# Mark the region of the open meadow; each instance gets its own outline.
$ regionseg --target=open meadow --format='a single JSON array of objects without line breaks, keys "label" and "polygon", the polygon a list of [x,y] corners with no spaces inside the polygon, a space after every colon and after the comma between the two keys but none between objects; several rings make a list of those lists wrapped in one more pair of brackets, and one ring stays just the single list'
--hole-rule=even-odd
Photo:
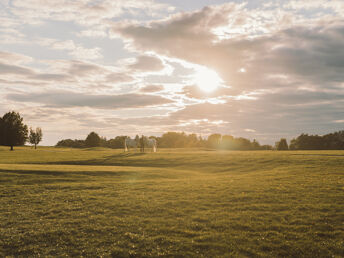
[{"label": "open meadow", "polygon": [[220,151],[185,149],[161,149],[156,153],[125,153],[121,150],[97,148],[91,149],[77,149],[40,147],[36,150],[28,147],[18,147],[11,153],[7,147],[0,147],[0,256],[103,256],[126,257],[154,256],[182,256],[213,257],[220,256],[251,257],[269,256],[298,257],[344,257],[344,151]]}]

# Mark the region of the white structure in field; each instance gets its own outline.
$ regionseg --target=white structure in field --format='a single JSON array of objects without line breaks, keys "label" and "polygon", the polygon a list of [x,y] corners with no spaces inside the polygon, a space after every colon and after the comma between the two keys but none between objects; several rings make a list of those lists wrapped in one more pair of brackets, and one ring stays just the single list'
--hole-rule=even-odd
[{"label": "white structure in field", "polygon": [[[157,141],[155,140],[157,139],[144,137],[140,139],[140,142],[137,141],[128,137],[128,138],[125,139],[124,144],[124,151],[130,151],[131,148],[134,148],[136,152],[137,147],[139,147],[140,146],[142,152],[143,151],[145,147],[150,148],[151,148],[153,153],[157,151]],[[144,146],[141,146],[142,145],[142,142]]]}]

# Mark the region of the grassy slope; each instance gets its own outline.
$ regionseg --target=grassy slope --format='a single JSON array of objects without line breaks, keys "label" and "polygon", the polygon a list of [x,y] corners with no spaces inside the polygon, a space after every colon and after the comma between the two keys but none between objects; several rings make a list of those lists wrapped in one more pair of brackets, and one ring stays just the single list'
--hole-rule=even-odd
[{"label": "grassy slope", "polygon": [[302,256],[309,257],[344,256],[344,151],[273,152],[269,151],[245,152],[178,150],[161,150],[157,153],[141,154],[137,153],[125,154],[120,151],[105,149],[76,150],[53,148],[41,148],[37,150],[18,148],[13,152],[0,147],[0,255],[69,255],[156,256],[160,255],[185,256]]}]

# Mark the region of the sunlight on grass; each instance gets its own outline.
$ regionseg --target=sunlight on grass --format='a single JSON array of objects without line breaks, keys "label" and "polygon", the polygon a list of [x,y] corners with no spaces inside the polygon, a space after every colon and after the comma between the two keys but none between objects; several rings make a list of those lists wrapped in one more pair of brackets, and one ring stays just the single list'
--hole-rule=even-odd
[{"label": "sunlight on grass", "polygon": [[0,255],[27,256],[41,255],[46,256],[160,256],[275,256],[339,257],[343,255],[344,182],[343,177],[344,151],[273,152],[269,151],[246,152],[167,149],[157,153],[124,153],[118,150],[98,149],[79,150],[52,148],[41,148],[36,151],[28,148],[19,148],[12,153],[0,147]]}]

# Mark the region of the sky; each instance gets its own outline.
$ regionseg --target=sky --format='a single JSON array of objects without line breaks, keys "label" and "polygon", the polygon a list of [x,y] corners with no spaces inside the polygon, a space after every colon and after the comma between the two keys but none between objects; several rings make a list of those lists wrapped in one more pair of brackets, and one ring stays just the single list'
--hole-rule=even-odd
[{"label": "sky", "polygon": [[28,126],[43,128],[43,145],[54,145],[60,139],[84,139],[91,130],[110,139],[118,135],[152,135],[159,136],[168,131],[196,133],[205,137],[212,133],[218,133],[256,139],[262,144],[271,144],[283,137],[290,139],[302,133],[324,134],[344,129],[344,0],[275,1],[165,0],[77,0],[0,0],[0,116],[11,110],[19,112]]}]

